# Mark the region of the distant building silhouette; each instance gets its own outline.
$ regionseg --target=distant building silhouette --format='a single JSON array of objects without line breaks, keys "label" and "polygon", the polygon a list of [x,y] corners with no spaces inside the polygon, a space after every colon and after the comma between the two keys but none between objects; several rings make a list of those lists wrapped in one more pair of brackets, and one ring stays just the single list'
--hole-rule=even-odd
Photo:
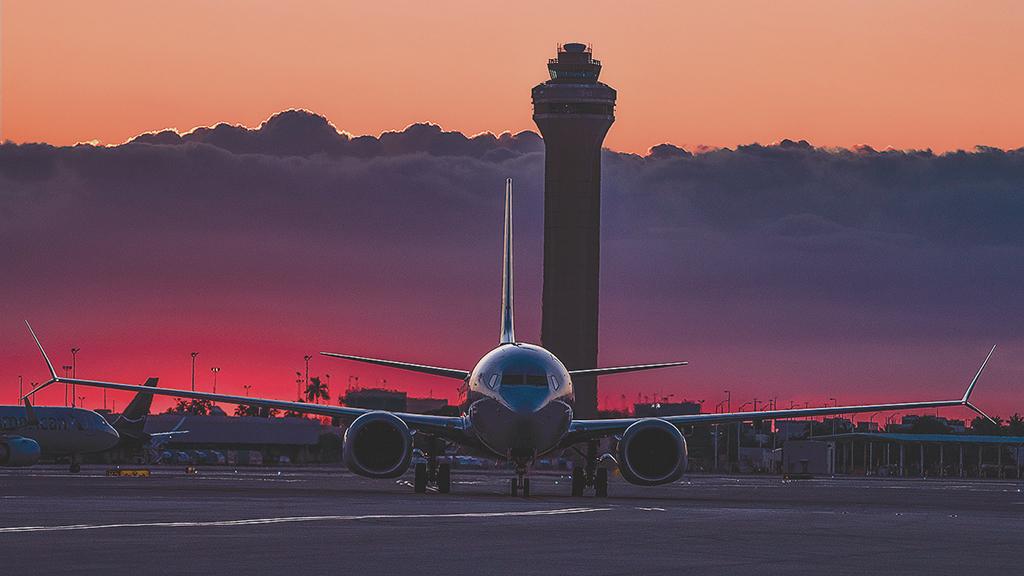
[{"label": "distant building silhouette", "polygon": [[408,403],[407,393],[398,391],[375,388],[365,388],[348,391],[343,400],[344,406],[395,412],[406,412]]},{"label": "distant building silhouette", "polygon": [[[541,344],[561,359],[570,370],[596,367],[598,348],[598,321],[599,301],[601,154],[603,140],[614,119],[616,90],[598,81],[602,63],[593,59],[590,49],[584,44],[570,43],[559,47],[557,57],[548,62],[549,80],[533,88],[534,120],[543,135],[546,149],[545,170],[543,293]],[[594,418],[597,413],[596,377],[574,377],[577,418]]]}]

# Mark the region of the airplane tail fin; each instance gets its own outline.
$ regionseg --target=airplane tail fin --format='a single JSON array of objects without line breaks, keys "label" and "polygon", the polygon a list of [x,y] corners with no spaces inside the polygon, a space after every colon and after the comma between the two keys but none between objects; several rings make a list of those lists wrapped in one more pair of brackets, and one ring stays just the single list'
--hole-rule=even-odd
[{"label": "airplane tail fin", "polygon": [[24,397],[23,401],[26,411],[26,417],[27,423],[31,426],[39,426],[39,421],[36,412],[29,399],[30,398]]},{"label": "airplane tail fin", "polygon": [[503,258],[501,328],[499,344],[506,344],[515,343],[513,305],[513,265],[512,242],[512,189],[513,183],[512,178],[506,179],[504,214],[504,235]]},{"label": "airplane tail fin", "polygon": [[[116,431],[123,436],[142,437],[153,399],[153,394],[144,392],[138,392],[122,413],[112,424]],[[151,377],[143,384],[147,387],[156,387],[159,378]]]}]

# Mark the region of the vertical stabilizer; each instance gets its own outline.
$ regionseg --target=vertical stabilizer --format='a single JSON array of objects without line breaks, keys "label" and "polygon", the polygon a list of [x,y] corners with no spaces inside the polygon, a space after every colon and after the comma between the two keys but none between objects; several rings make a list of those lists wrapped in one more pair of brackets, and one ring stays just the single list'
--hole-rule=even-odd
[{"label": "vertical stabilizer", "polygon": [[506,180],[505,199],[504,242],[502,290],[502,303],[500,344],[515,343],[513,309],[513,278],[512,245],[512,178]]},{"label": "vertical stabilizer", "polygon": [[[150,411],[153,398],[153,394],[139,391],[122,413],[114,421],[112,425],[122,436],[135,437],[141,437],[144,431],[145,424]],[[158,378],[153,377],[148,379],[143,386],[148,387],[157,387]]]}]

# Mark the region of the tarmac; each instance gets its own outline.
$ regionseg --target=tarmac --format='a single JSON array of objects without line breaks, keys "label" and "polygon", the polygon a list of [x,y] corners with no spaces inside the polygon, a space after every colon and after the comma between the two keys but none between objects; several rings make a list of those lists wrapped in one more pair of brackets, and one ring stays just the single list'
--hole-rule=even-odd
[{"label": "tarmac", "polygon": [[567,476],[534,475],[531,498],[506,496],[508,476],[492,472],[454,472],[452,494],[413,494],[410,479],[372,480],[355,476],[340,468],[202,468],[194,476],[177,467],[155,467],[149,478],[106,477],[106,468],[87,466],[75,476],[60,465],[0,470],[0,566],[5,574],[82,573],[178,574],[182,573],[411,574],[704,574],[953,574],[969,572],[1024,573],[1024,493],[1018,481],[842,477],[792,481],[766,476],[690,476],[666,487],[638,487],[613,477],[608,498],[570,498]]}]

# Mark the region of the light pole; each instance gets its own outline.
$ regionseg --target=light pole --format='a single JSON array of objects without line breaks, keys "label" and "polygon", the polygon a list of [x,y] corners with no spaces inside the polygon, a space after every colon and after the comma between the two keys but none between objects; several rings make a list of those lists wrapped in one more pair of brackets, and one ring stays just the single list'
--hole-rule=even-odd
[{"label": "light pole", "polygon": [[194,393],[195,389],[195,368],[196,358],[199,352],[191,352],[192,365],[191,368],[191,389]]},{"label": "light pole", "polygon": [[23,393],[23,377],[24,376],[20,375],[18,376],[19,380],[19,398],[18,396],[19,403],[24,394]]},{"label": "light pole", "polygon": [[[832,435],[834,441],[836,434],[836,427],[837,415],[833,415],[832,418],[833,422],[832,429],[833,434]],[[829,398],[830,401],[832,401],[834,407],[837,406],[837,400],[834,398]]]},{"label": "light pole", "polygon": [[[71,365],[63,365],[62,368],[64,372],[66,379],[72,367]],[[65,406],[67,406],[67,394],[68,390],[67,385],[65,385]],[[72,390],[72,396],[71,403],[73,408],[75,404],[74,394],[74,390]]]},{"label": "light pole", "polygon": [[312,357],[311,355],[304,355],[305,369],[305,373],[304,382],[307,387],[309,386],[309,362]]},{"label": "light pole", "polygon": [[[76,368],[77,362],[77,354],[81,349],[77,347],[71,347],[72,359],[72,366],[71,364],[72,376],[73,378],[77,378]],[[74,398],[76,391],[76,384],[72,384],[72,400],[74,405]]]},{"label": "light pole", "polygon": [[84,409],[84,402],[86,397],[84,396],[79,396],[78,398]]},{"label": "light pole", "polygon": [[252,385],[247,384],[242,386],[245,390],[245,394],[247,398],[249,395],[250,390],[252,387]]},{"label": "light pole", "polygon": [[217,376],[219,372],[221,369],[218,367],[211,367],[211,371],[213,374],[213,393],[216,394],[217,388]]},{"label": "light pole", "polygon": [[[728,426],[726,429],[726,435],[727,465],[730,461],[731,454],[731,440]],[[731,412],[731,390],[723,390],[726,395],[725,406],[726,406],[725,411],[727,412]]]}]

